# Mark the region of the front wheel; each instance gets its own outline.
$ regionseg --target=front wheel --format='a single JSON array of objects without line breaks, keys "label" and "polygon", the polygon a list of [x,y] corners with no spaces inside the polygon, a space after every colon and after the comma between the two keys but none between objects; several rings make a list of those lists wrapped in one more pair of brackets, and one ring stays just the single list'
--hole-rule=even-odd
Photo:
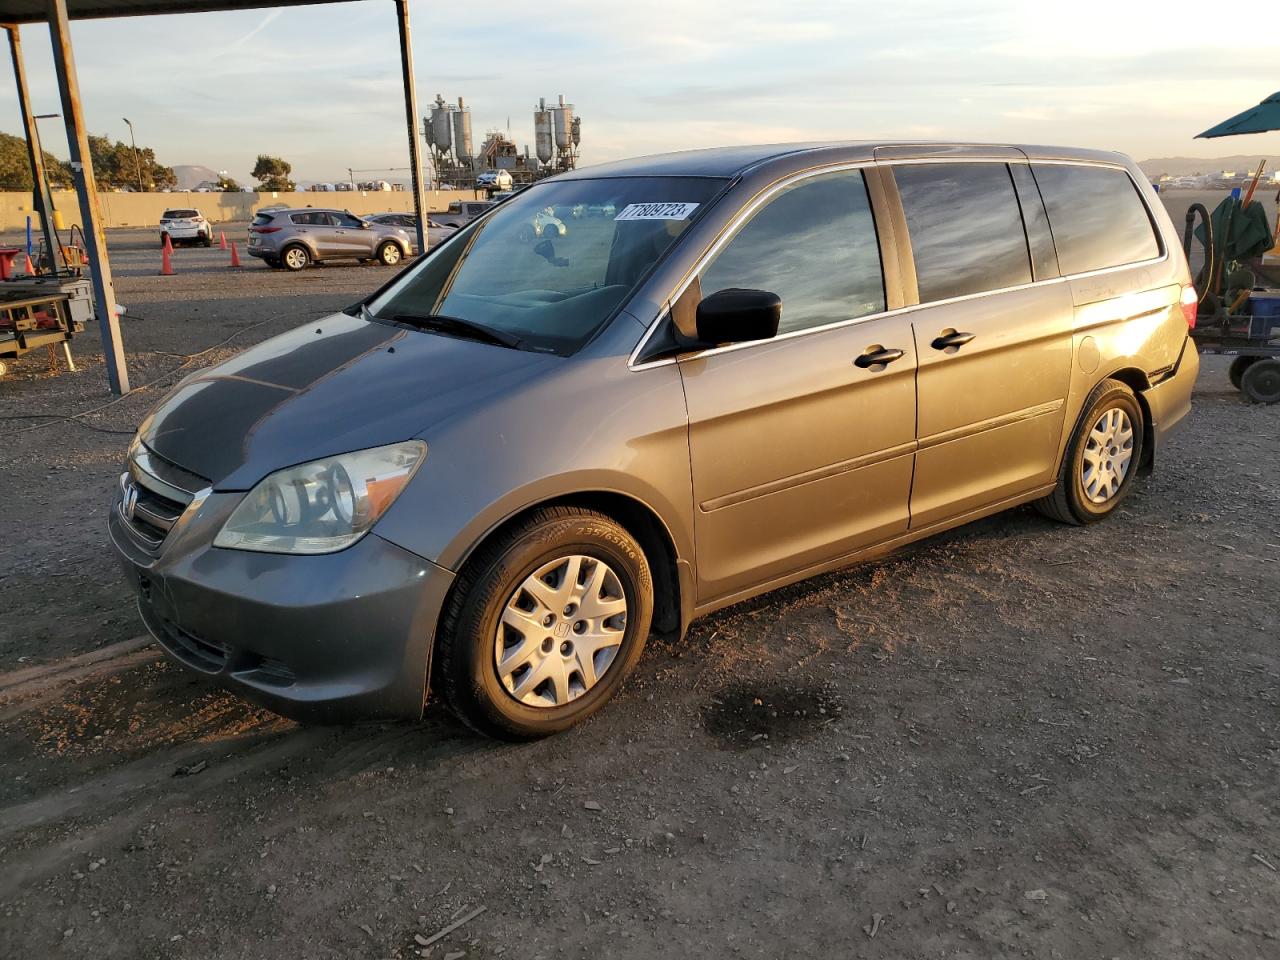
[{"label": "front wheel", "polygon": [[1131,389],[1120,381],[1108,379],[1098,385],[1087,398],[1084,409],[1065,451],[1056,490],[1035,504],[1040,511],[1053,519],[1077,525],[1096,522],[1110,515],[1129,492],[1136,475],[1143,444],[1144,421],[1137,399]]},{"label": "front wheel", "polygon": [[391,242],[385,242],[377,248],[377,258],[380,263],[386,266],[395,266],[402,260],[402,251],[398,244]]},{"label": "front wheel", "polygon": [[1262,358],[1245,370],[1241,380],[1241,390],[1246,398],[1254,403],[1269,404],[1280,402],[1280,359]]},{"label": "front wheel", "polygon": [[612,697],[641,654],[652,620],[653,588],[648,560],[632,535],[608,516],[592,511],[555,507],[542,509],[478,552],[456,582],[443,619],[436,655],[435,684],[452,710],[477,731],[506,739],[533,739],[561,731],[594,713]]}]

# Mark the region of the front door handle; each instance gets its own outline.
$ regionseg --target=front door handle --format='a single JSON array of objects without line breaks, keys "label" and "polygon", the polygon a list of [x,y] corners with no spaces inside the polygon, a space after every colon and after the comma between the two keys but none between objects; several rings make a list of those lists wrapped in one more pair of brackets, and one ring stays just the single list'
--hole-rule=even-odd
[{"label": "front door handle", "polygon": [[936,350],[946,350],[950,348],[958,348],[972,341],[976,337],[973,333],[953,331],[949,333],[945,332],[932,341],[931,346]]},{"label": "front door handle", "polygon": [[864,369],[879,365],[884,366],[901,358],[905,355],[903,350],[885,348],[877,345],[870,348],[854,360],[855,365]]}]

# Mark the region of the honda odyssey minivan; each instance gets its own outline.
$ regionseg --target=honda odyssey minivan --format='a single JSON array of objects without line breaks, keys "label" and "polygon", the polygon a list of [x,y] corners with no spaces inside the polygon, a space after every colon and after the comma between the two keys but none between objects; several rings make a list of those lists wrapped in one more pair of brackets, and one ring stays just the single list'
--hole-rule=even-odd
[{"label": "honda odyssey minivan", "polygon": [[[1023,503],[1071,525],[1105,519],[1164,454],[1165,436],[1187,412],[1199,361],[1187,338],[1198,302],[1170,220],[1134,163],[1118,154],[1044,147],[851,143],[728,148],[672,154],[577,170],[533,185],[471,223],[364,301],[189,376],[146,418],[130,448],[108,524],[146,625],[173,658],[284,714],[325,719],[356,715],[420,716],[430,689],[476,729],[511,739],[548,735],[588,716],[615,694],[653,631],[681,634],[698,615]],[[547,207],[568,219],[578,206],[612,211],[528,243],[520,229]]]}]

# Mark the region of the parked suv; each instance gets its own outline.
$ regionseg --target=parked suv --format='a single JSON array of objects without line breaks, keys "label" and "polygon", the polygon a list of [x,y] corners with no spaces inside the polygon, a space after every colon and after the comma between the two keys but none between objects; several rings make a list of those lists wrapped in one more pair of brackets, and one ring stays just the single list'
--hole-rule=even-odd
[{"label": "parked suv", "polygon": [[164,210],[159,221],[160,239],[162,247],[167,239],[173,244],[186,243],[198,244],[208,247],[212,245],[212,226],[202,215],[199,210],[192,208],[175,208]]},{"label": "parked suv", "polygon": [[273,266],[298,271],[313,263],[336,259],[354,259],[364,262],[376,261],[388,266],[398,265],[413,249],[408,230],[393,224],[374,223],[344,211],[307,208],[301,209],[260,210],[249,226],[247,252]]},{"label": "parked suv", "polygon": [[[288,715],[419,715],[431,688],[472,726],[501,737],[526,738],[557,732],[597,710],[616,692],[653,630],[680,636],[696,616],[1024,503],[1070,525],[1107,518],[1165,454],[1165,438],[1188,411],[1199,358],[1187,339],[1198,301],[1172,224],[1136,165],[1121,155],[1083,150],[973,145],[840,144],[724,148],[603,165],[541,181],[461,230],[367,300],[191,375],[146,418],[129,450],[109,524],[145,623],[174,659]],[[528,245],[518,235],[541,209],[567,218],[581,204],[616,211]]]},{"label": "parked suv", "polygon": [[445,212],[431,215],[432,221],[443,227],[461,227],[485,213],[496,204],[494,200],[483,201],[453,201]]}]

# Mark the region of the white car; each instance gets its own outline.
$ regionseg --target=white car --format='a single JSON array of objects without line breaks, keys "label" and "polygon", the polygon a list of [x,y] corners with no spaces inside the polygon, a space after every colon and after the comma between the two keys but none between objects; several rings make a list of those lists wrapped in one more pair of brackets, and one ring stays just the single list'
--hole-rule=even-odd
[{"label": "white car", "polygon": [[159,222],[161,246],[165,243],[166,237],[175,245],[183,242],[202,245],[208,247],[212,245],[212,225],[201,214],[198,210],[191,208],[173,208],[164,210]]},{"label": "white car", "polygon": [[489,170],[481,173],[476,180],[476,187],[498,190],[511,190],[515,184],[509,170]]}]

